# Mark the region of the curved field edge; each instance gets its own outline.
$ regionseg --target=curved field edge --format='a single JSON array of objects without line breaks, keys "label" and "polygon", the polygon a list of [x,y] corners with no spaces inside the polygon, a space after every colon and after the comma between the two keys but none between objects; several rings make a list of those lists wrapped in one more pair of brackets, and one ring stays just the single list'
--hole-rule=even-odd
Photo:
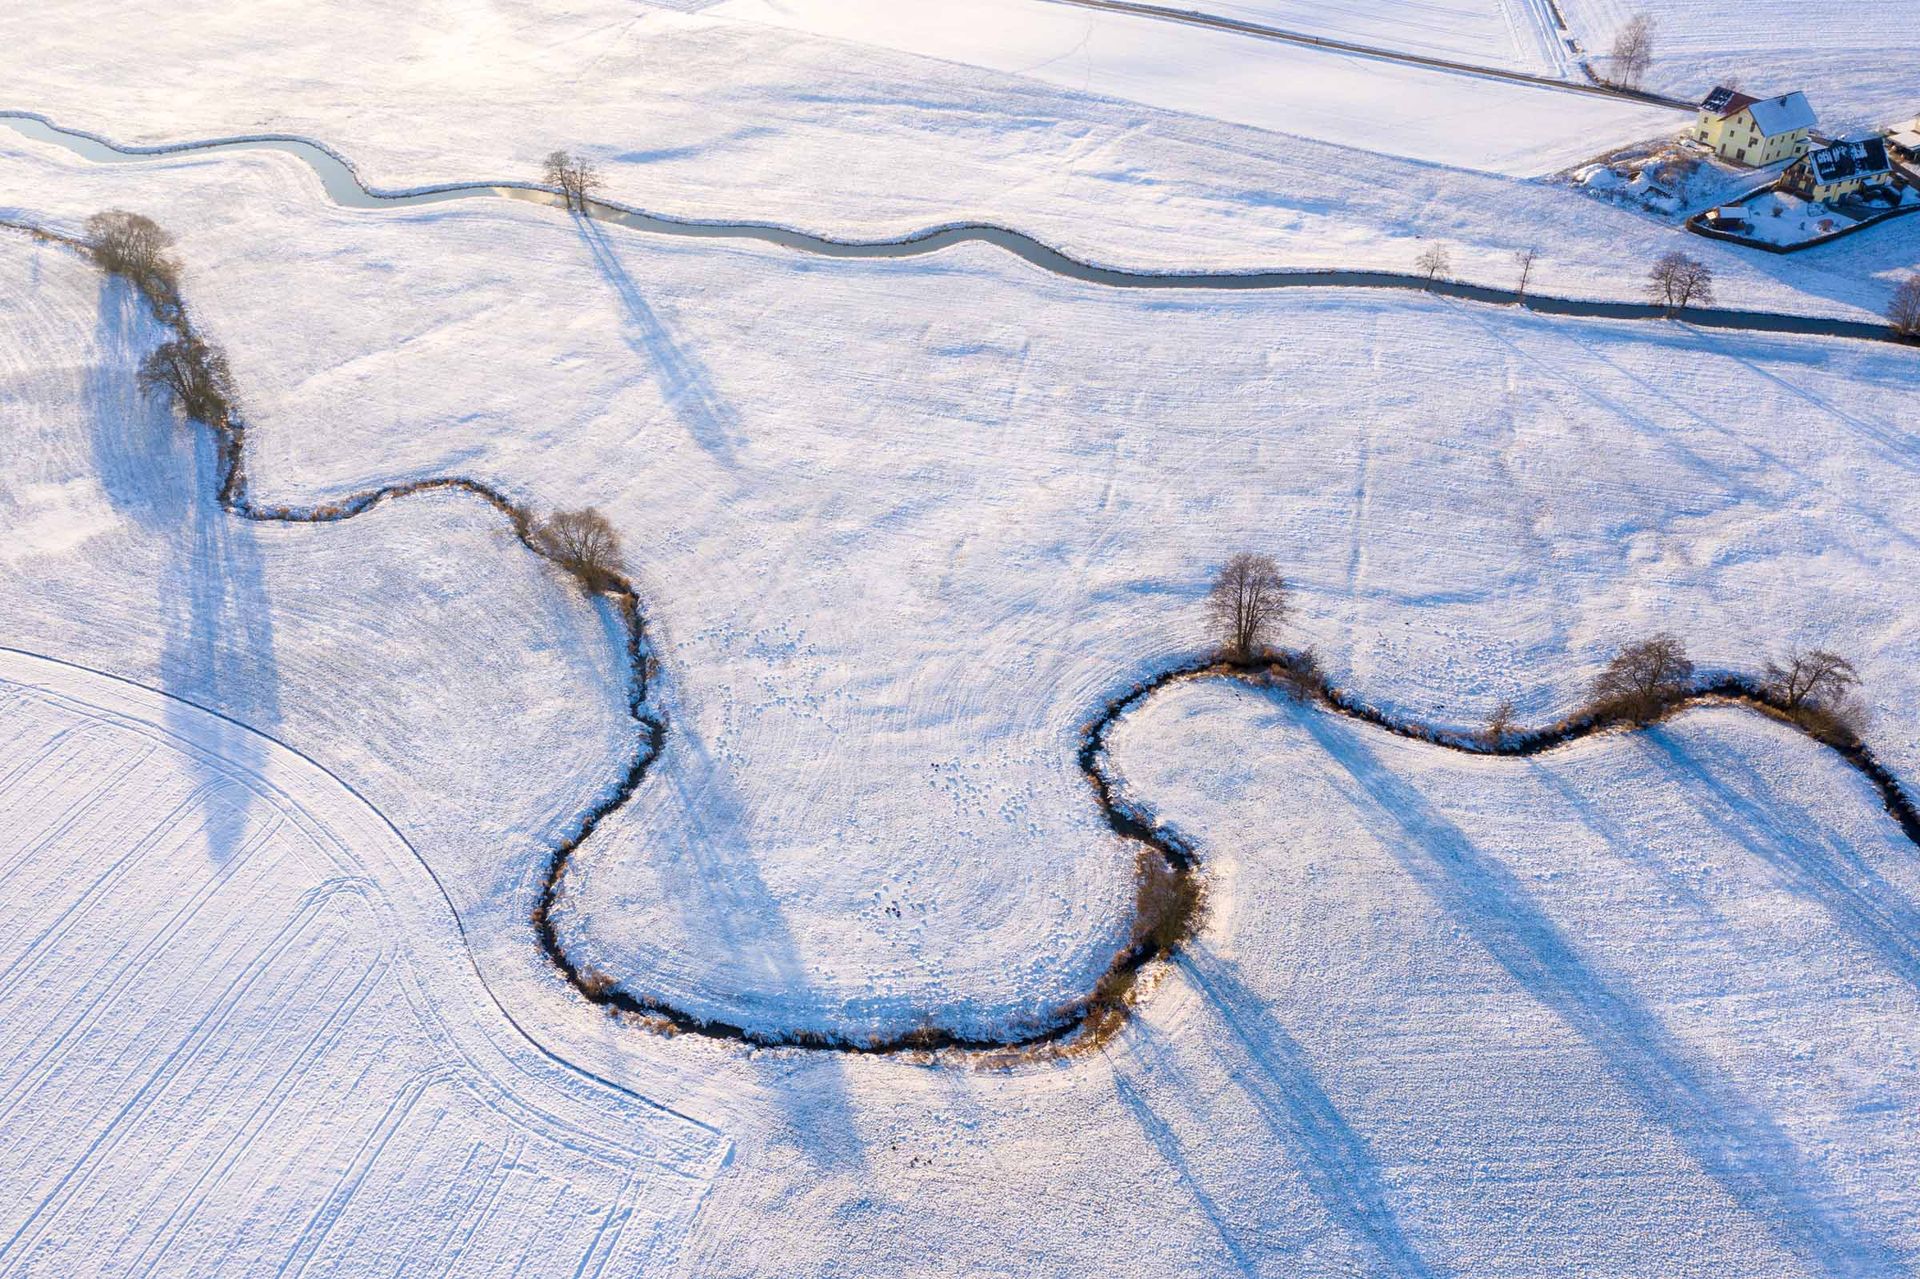
[{"label": "curved field edge", "polygon": [[[693,1034],[760,1047],[813,1049],[862,1054],[962,1052],[1016,1057],[1078,1051],[1099,1044],[1126,1022],[1139,972],[1157,960],[1171,958],[1202,923],[1204,883],[1199,855],[1182,835],[1154,819],[1150,810],[1123,798],[1107,766],[1107,738],[1118,721],[1172,682],[1219,678],[1267,686],[1286,683],[1325,710],[1446,749],[1504,757],[1529,757],[1598,733],[1646,726],[1611,713],[1584,713],[1489,744],[1472,734],[1393,716],[1318,675],[1299,681],[1295,654],[1279,653],[1262,662],[1241,666],[1204,658],[1165,670],[1110,699],[1084,730],[1076,758],[1111,831],[1139,847],[1136,908],[1126,941],[1088,994],[1061,1007],[1048,1020],[993,1037],[961,1034],[929,1020],[907,1033],[864,1038],[808,1029],[768,1030],[690,1014],[662,998],[629,990],[618,977],[575,962],[559,936],[551,916],[573,852],[634,795],[665,748],[669,725],[647,705],[652,661],[639,597],[629,578],[616,575],[585,589],[608,602],[622,624],[628,673],[626,707],[639,739],[622,779],[580,810],[550,851],[531,920],[544,955],[575,991],[592,1004],[660,1032]],[[450,490],[474,496],[506,517],[521,547],[567,571],[533,539],[533,512],[484,481],[458,475],[406,480],[309,507],[255,504],[246,490],[246,424],[228,405],[215,422],[200,422],[218,441],[217,499],[229,514],[257,522],[335,523],[416,493]],[[1750,677],[1729,672],[1691,685],[1666,697],[1655,719],[1702,701],[1738,705],[1784,722],[1836,753],[1869,781],[1905,837],[1920,848],[1920,811],[1868,745],[1849,733],[1815,730]],[[170,286],[143,291],[159,321],[187,341],[197,337],[185,305]],[[95,260],[86,241],[25,223],[2,224]]]},{"label": "curved field edge", "polygon": [[536,1038],[498,997],[473,953],[464,921],[439,874],[401,829],[352,782],[296,746],[224,711],[124,676],[51,655],[0,645],[0,681],[67,697],[139,705],[142,723],[165,707],[179,706],[191,712],[184,721],[168,712],[147,727],[196,749],[205,749],[191,728],[197,719],[216,735],[236,732],[264,741],[287,774],[271,782],[271,789],[304,803],[335,789],[351,802],[354,824],[372,840],[383,841],[419,868],[433,887],[427,901],[439,900],[462,957],[486,1000],[516,1036],[540,1058],[584,1083],[611,1091],[651,1111],[679,1120],[724,1143],[714,1158],[724,1163],[732,1143],[720,1129],[562,1056]]},{"label": "curved field edge", "polygon": [[[1616,299],[1570,297],[1391,271],[1351,269],[1284,269],[1179,272],[1128,269],[1079,257],[1026,232],[984,220],[952,221],[882,238],[844,238],[772,221],[693,218],[653,211],[609,200],[586,198],[579,215],[646,233],[683,237],[751,240],[812,255],[849,258],[901,258],[931,255],[968,242],[987,243],[1039,269],[1076,281],[1117,289],[1181,289],[1231,291],[1330,287],[1413,291],[1493,305],[1517,305],[1542,314],[1633,321],[1676,320],[1706,328],[1919,345],[1920,338],[1900,334],[1889,324],[1771,311],[1688,306],[1676,308]],[[263,133],[147,145],[124,145],[98,133],[61,126],[42,113],[0,108],[0,122],[99,164],[228,150],[271,149],[294,155],[312,168],[331,200],[344,207],[375,208],[458,199],[509,198],[568,208],[559,189],[525,180],[472,181],[389,188],[368,186],[345,154],[321,140],[290,133]]]}]

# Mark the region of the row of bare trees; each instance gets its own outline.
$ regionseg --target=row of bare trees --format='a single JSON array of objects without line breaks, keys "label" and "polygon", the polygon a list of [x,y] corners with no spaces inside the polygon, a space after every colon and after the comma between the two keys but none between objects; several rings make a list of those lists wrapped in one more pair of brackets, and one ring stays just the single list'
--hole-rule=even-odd
[{"label": "row of bare trees", "polygon": [[[1220,568],[1205,600],[1206,615],[1222,662],[1241,667],[1261,666],[1300,696],[1312,695],[1324,685],[1314,651],[1282,652],[1273,648],[1273,639],[1288,613],[1287,585],[1272,557],[1244,551],[1234,555]],[[1794,647],[1783,660],[1768,662],[1759,686],[1769,704],[1828,740],[1857,740],[1867,717],[1857,692],[1861,680],[1852,662],[1829,649]],[[1625,645],[1593,681],[1584,713],[1593,718],[1643,724],[1659,718],[1693,692],[1695,668],[1681,640],[1668,632]],[[1507,741],[1520,730],[1511,703],[1502,701],[1479,734],[1482,745],[1492,748]]]},{"label": "row of bare trees", "polygon": [[[1706,264],[1682,252],[1672,251],[1660,256],[1649,269],[1647,291],[1650,300],[1670,317],[1687,307],[1712,305],[1714,273]],[[1449,275],[1452,260],[1446,248],[1438,244],[1427,246],[1415,259],[1416,271],[1430,284]],[[1525,300],[1540,255],[1538,249],[1531,247],[1514,252],[1513,258],[1518,274],[1515,291],[1520,299]],[[1911,301],[1912,323],[1920,326],[1920,285],[1915,285]]]},{"label": "row of bare trees", "polygon": [[99,267],[134,284],[163,317],[173,317],[176,336],[147,353],[138,372],[138,381],[143,391],[169,394],[189,418],[224,430],[232,425],[234,398],[233,381],[225,354],[192,332],[182,319],[178,289],[179,265],[171,252],[173,237],[147,216],[113,208],[91,216],[86,226],[85,246]]},{"label": "row of bare trees", "polygon": [[[144,215],[116,209],[94,215],[87,224],[86,247],[100,267],[133,283],[164,313],[175,315],[175,336],[147,353],[137,379],[143,392],[169,395],[189,419],[225,431],[233,426],[235,387],[226,354],[194,333],[178,312],[178,263],[170,254],[173,237]],[[624,589],[625,577],[618,536],[610,521],[595,507],[557,511],[543,518],[519,517],[530,546],[578,579],[586,590],[597,593]],[[598,182],[589,166],[557,151],[549,163],[549,178],[559,172],[570,207],[583,206],[586,195]]]},{"label": "row of bare trees", "polygon": [[[1709,265],[1677,249],[1661,255],[1649,268],[1646,287],[1648,299],[1670,318],[1691,307],[1713,306],[1715,277]],[[1904,339],[1920,339],[1920,275],[1909,276],[1895,287],[1885,312],[1890,328]],[[1431,244],[1415,258],[1415,266],[1421,277],[1430,283],[1449,276],[1452,261],[1445,246]],[[1540,254],[1535,247],[1514,252],[1513,259],[1518,272],[1515,294],[1524,301]]]}]

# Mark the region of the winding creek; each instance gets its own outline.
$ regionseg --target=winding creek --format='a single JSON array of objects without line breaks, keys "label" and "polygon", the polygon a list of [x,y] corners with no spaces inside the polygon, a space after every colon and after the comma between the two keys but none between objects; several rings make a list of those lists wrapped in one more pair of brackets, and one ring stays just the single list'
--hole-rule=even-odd
[{"label": "winding creek", "polygon": [[[625,625],[629,712],[636,729],[636,749],[619,783],[582,809],[546,857],[546,868],[532,920],[541,950],[583,999],[663,1028],[755,1045],[873,1054],[913,1051],[1019,1052],[1069,1044],[1103,1012],[1124,1014],[1127,978],[1178,946],[1136,934],[1116,953],[1094,992],[1059,1009],[1051,1021],[986,1040],[932,1025],[892,1038],[856,1039],[817,1030],[766,1031],[697,1017],[655,997],[632,993],[611,976],[585,970],[569,956],[549,917],[572,854],[608,816],[629,802],[668,743],[670,726],[648,706],[649,658],[644,613],[632,584],[623,577],[600,591]],[[597,202],[590,216],[650,233],[762,241],[809,253],[851,258],[894,258],[929,254],[969,240],[993,244],[1037,266],[1076,280],[1112,287],[1234,289],[1341,286],[1433,291],[1477,301],[1513,303],[1516,294],[1385,273],[1276,271],[1245,274],[1151,275],[1090,266],[1017,232],[981,224],[956,225],[890,241],[846,242],[768,224],[682,221]],[[197,151],[279,150],[300,156],[315,169],[333,200],[353,208],[385,208],[473,198],[513,198],[560,206],[559,195],[532,185],[460,185],[383,194],[364,187],[344,159],[318,143],[288,136],[233,139],[155,148],[123,148],[88,134],[58,128],[40,117],[13,113],[0,119],[29,137],[55,142],[90,159],[111,163]],[[1105,761],[1109,734],[1122,718],[1172,683],[1215,678],[1271,688],[1287,661],[1233,668],[1207,658],[1166,670],[1108,700],[1085,728],[1076,758],[1108,825],[1117,835],[1148,848],[1172,876],[1195,881],[1202,871],[1193,846],[1122,797]],[[529,512],[483,481],[457,476],[420,478],[310,507],[256,504],[246,491],[245,424],[237,419],[204,425],[220,439],[219,502],[237,518],[266,522],[325,523],[350,519],[378,505],[420,492],[454,490],[483,501],[506,518],[524,549],[549,559],[531,536]],[[1482,743],[1469,733],[1396,717],[1315,675],[1301,691],[1319,709],[1453,751],[1524,758],[1603,732],[1635,727],[1607,717],[1580,716],[1547,727],[1517,731],[1495,746]],[[1902,834],[1920,850],[1920,811],[1864,742],[1823,738],[1796,723],[1756,679],[1725,673],[1694,685],[1668,699],[1666,713],[1704,702],[1741,706],[1789,724],[1837,754],[1870,782]],[[1819,336],[1895,340],[1884,326],[1759,312],[1688,311],[1685,319],[1708,326]],[[1529,296],[1527,306],[1547,314],[1636,319],[1662,318],[1654,306]],[[155,309],[160,321],[184,337],[194,334],[185,306],[177,301]],[[18,227],[90,257],[84,242],[34,227]]]},{"label": "winding creek", "polygon": [[[1137,271],[1087,262],[1020,231],[981,222],[959,222],[885,239],[863,240],[835,238],[769,222],[704,220],[671,217],[608,201],[589,200],[586,214],[596,220],[649,234],[688,238],[755,241],[813,255],[845,259],[901,259],[935,254],[965,243],[986,243],[1049,273],[1084,283],[1113,288],[1266,291],[1289,288],[1398,289],[1498,305],[1522,305],[1540,314],[1619,320],[1679,320],[1705,328],[1906,343],[1885,324],[1778,312],[1690,307],[1670,316],[1663,308],[1640,302],[1569,298],[1395,272],[1352,270],[1291,270],[1168,272]],[[89,160],[105,164],[166,160],[180,155],[268,150],[294,155],[313,168],[329,198],[342,207],[371,210],[412,207],[468,199],[513,199],[562,208],[558,192],[531,182],[455,183],[389,191],[366,186],[345,156],[321,143],[294,135],[258,135],[147,146],[126,146],[86,131],[64,128],[33,112],[0,111],[0,122],[31,139],[56,145]]]}]

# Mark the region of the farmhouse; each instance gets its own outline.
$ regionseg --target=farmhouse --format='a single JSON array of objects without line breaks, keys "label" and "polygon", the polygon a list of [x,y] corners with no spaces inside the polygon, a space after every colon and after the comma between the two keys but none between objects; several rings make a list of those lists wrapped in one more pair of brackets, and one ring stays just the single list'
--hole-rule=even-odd
[{"label": "farmhouse", "polygon": [[1717,87],[1701,104],[1693,136],[1714,149],[1721,157],[1756,167],[1804,156],[1810,146],[1810,132],[1817,120],[1805,95],[1797,91],[1766,99],[1757,99],[1728,87]]},{"label": "farmhouse", "polygon": [[1780,188],[1818,203],[1827,203],[1862,190],[1892,184],[1894,175],[1884,138],[1875,137],[1864,140],[1838,143],[1813,151],[1790,165],[1781,179]]}]

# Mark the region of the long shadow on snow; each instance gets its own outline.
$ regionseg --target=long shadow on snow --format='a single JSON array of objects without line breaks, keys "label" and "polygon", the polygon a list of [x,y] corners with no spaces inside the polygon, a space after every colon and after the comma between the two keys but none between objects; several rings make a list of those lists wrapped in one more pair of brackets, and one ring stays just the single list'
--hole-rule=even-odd
[{"label": "long shadow on snow", "polygon": [[[169,720],[184,712],[183,702],[216,708],[269,735],[279,723],[278,675],[269,598],[255,531],[248,522],[226,512],[216,497],[220,445],[212,432],[190,423],[193,464],[185,516],[175,536],[174,556],[158,586],[165,625],[160,666],[161,687],[180,701],[168,701]],[[220,784],[207,793],[206,830],[209,857],[223,863],[239,851],[248,829],[250,788]],[[221,754],[226,764],[204,779],[210,782],[228,777],[235,762],[248,772],[264,764],[263,736],[224,728]]]},{"label": "long shadow on snow", "polygon": [[1241,1274],[1256,1279],[1259,1272],[1219,1203],[1204,1189],[1174,1131],[1156,1112],[1134,1084],[1116,1069],[1114,1080],[1116,1095],[1138,1124],[1149,1141],[1171,1168],[1225,1247]]},{"label": "long shadow on snow", "polygon": [[647,301],[625,268],[600,224],[587,217],[575,214],[574,222],[597,270],[615,292],[633,325],[629,345],[653,367],[666,403],[681,417],[698,445],[720,462],[730,462],[738,439],[738,419],[730,404],[717,392],[711,373],[697,357],[679,342]]},{"label": "long shadow on snow", "polygon": [[1263,1000],[1239,978],[1236,967],[1195,942],[1172,960],[1210,1001],[1245,1058],[1230,1068],[1233,1078],[1261,1112],[1272,1131],[1301,1155],[1300,1170],[1332,1218],[1378,1253],[1386,1273],[1405,1279],[1430,1279],[1438,1273],[1406,1235],[1391,1204],[1381,1168],[1363,1136],[1355,1130],[1321,1086],[1303,1048],[1283,1029]]},{"label": "long shadow on snow", "polygon": [[171,533],[185,518],[201,477],[192,468],[191,433],[201,428],[176,424],[170,404],[162,397],[144,395],[126,371],[137,367],[148,348],[171,335],[164,327],[152,321],[143,298],[121,276],[103,273],[100,282],[95,338],[98,362],[88,371],[84,390],[93,465],[110,504],[137,522],[147,532]]},{"label": "long shadow on snow", "polygon": [[1655,727],[1646,734],[1650,747],[1689,782],[1687,792],[1713,825],[1731,835],[1760,862],[1774,869],[1788,890],[1819,905],[1842,930],[1915,989],[1920,989],[1920,909],[1806,810],[1759,775],[1726,767],[1722,761],[1692,753],[1669,732]]},{"label": "long shadow on snow", "polygon": [[[160,673],[162,687],[178,699],[231,712],[268,734],[279,723],[278,675],[264,573],[253,527],[225,510],[217,497],[221,467],[217,437],[197,423],[178,421],[167,399],[143,394],[126,373],[168,329],[151,321],[145,301],[124,279],[110,274],[102,277],[95,334],[100,363],[88,373],[89,445],[109,503],[172,547],[155,588],[163,621]],[[237,853],[249,827],[249,789],[233,783],[227,767],[201,769],[207,758],[195,752],[208,857],[223,863]],[[262,763],[261,737],[235,730],[224,744],[229,760],[250,768]],[[169,723],[184,710],[180,701],[167,702]]]},{"label": "long shadow on snow", "polygon": [[1358,730],[1333,717],[1309,711],[1296,720],[1352,779],[1363,817],[1411,877],[1466,930],[1530,995],[1555,1012],[1586,1040],[1649,1116],[1670,1130],[1695,1161],[1740,1205],[1821,1275],[1880,1276],[1901,1273],[1905,1261],[1850,1214],[1818,1179],[1785,1133],[1709,1067],[1692,1062],[1650,1009],[1601,981],[1508,869],[1481,851],[1417,791],[1374,755]]}]

